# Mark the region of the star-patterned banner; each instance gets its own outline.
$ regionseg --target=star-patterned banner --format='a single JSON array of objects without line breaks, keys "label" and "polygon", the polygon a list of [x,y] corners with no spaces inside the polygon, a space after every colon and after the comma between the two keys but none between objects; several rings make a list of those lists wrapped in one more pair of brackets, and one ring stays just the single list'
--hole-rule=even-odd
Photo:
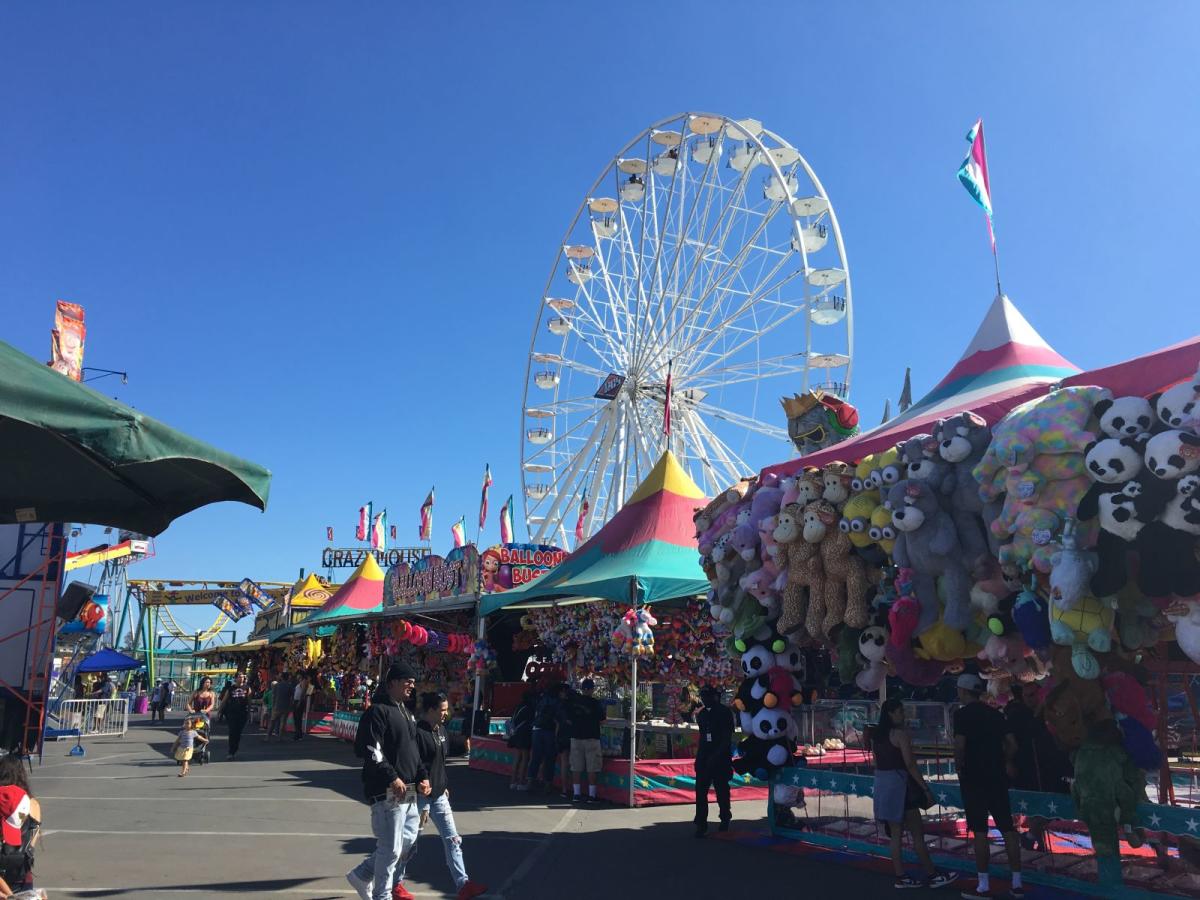
[{"label": "star-patterned banner", "polygon": [[[819,790],[865,797],[873,796],[874,777],[812,768],[797,767],[779,771],[773,777],[773,783],[782,783],[810,790]],[[1146,803],[1139,805],[1137,825],[1155,831],[1161,831],[1176,835],[1200,835],[1200,809]],[[1009,791],[1012,810],[1015,814],[1069,820],[1079,818],[1070,795],[1014,790]],[[930,783],[935,799],[940,806],[962,808],[961,792],[957,783],[935,782]]]}]

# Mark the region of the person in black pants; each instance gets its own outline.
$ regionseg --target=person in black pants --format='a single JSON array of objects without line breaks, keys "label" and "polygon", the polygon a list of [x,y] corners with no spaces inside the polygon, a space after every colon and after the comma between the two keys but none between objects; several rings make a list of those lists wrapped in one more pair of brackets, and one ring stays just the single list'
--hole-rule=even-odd
[{"label": "person in black pants", "polygon": [[311,683],[310,673],[302,672],[294,689],[293,698],[294,740],[299,741],[304,735],[305,729],[309,687]]},{"label": "person in black pants", "polygon": [[238,751],[242,735],[248,720],[248,711],[251,694],[245,673],[238,671],[232,684],[227,684],[220,697],[220,712],[225,718],[229,731],[228,760],[234,760]]},{"label": "person in black pants", "polygon": [[705,686],[700,693],[702,708],[696,717],[699,728],[699,739],[695,764],[695,796],[696,800],[695,837],[703,838],[708,831],[708,794],[710,785],[716,794],[720,819],[719,831],[727,831],[732,817],[729,782],[732,776],[732,740],[735,724],[733,712],[721,703],[720,692],[714,686]]}]

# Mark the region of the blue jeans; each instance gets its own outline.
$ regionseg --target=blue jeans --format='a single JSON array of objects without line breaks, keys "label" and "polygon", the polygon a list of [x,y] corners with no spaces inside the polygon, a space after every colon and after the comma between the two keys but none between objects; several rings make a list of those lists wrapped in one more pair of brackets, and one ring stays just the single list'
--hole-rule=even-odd
[{"label": "blue jeans", "polygon": [[551,729],[543,729],[535,728],[532,733],[532,744],[531,757],[528,776],[531,780],[538,780],[540,770],[544,763],[545,774],[544,780],[548,783],[552,782],[557,755],[557,743],[555,731]]},{"label": "blue jeans", "polygon": [[[418,796],[418,807],[421,812],[428,810],[429,815],[442,839],[446,863],[454,879],[456,888],[460,888],[469,880],[465,867],[461,846],[461,838],[457,831],[448,795],[444,793],[438,797],[431,800],[423,796]],[[415,842],[400,864],[398,881],[403,883],[407,863],[416,855],[417,846]]]},{"label": "blue jeans", "polygon": [[375,852],[367,857],[355,869],[356,874],[365,881],[373,883],[372,900],[391,900],[393,886],[396,882],[397,869],[403,857],[414,847],[419,831],[419,815],[417,802],[394,804],[385,799],[371,804],[371,819],[372,831],[377,841]]}]

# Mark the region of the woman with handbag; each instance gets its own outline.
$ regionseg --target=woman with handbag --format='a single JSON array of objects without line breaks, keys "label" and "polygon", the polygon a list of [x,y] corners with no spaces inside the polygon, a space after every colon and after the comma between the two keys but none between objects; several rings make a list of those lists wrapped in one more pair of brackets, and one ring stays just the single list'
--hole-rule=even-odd
[{"label": "woman with handbag", "polygon": [[[872,745],[875,758],[874,811],[877,821],[883,822],[890,838],[891,857],[895,874],[894,888],[899,889],[945,887],[956,879],[956,874],[937,871],[925,845],[921,811],[935,804],[932,794],[916,764],[905,722],[903,702],[894,696],[883,703],[878,724],[872,728]],[[910,834],[915,852],[926,876],[922,880],[905,874],[903,858],[903,834],[906,829]]]}]

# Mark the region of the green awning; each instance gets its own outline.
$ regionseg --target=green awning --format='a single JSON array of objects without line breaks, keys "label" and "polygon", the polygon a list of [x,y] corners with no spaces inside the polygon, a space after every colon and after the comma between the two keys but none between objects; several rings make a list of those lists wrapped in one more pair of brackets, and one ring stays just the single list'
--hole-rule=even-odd
[{"label": "green awning", "polygon": [[210,446],[64,376],[0,341],[0,523],[10,524],[20,521],[69,522],[114,526],[149,535],[159,535],[175,519],[199,507],[219,501],[236,501],[266,509],[271,475],[267,469]]}]

